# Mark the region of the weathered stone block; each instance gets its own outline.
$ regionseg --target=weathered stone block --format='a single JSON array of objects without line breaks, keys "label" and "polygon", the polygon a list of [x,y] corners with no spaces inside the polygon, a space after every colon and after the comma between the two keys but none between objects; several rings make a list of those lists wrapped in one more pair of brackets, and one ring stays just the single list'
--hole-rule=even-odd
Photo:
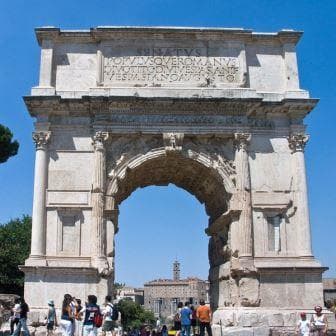
[{"label": "weathered stone block", "polygon": [[235,327],[231,328],[224,328],[223,331],[223,336],[225,335],[232,336],[253,336],[254,334],[253,328],[244,328]]},{"label": "weathered stone block", "polygon": [[269,327],[263,326],[259,327],[255,327],[253,328],[254,336],[269,336],[271,335],[271,331]]},{"label": "weathered stone block", "polygon": [[47,332],[47,330],[45,326],[39,326],[41,327],[37,327],[35,331],[35,336],[46,336]]},{"label": "weathered stone block", "polygon": [[240,279],[239,284],[240,301],[243,306],[258,306],[260,301],[259,294],[259,283],[258,279],[245,277]]},{"label": "weathered stone block", "polygon": [[278,313],[274,314],[270,314],[268,317],[268,325],[271,326],[280,326],[278,327],[284,326],[284,321],[283,314],[280,313],[276,314]]},{"label": "weathered stone block", "polygon": [[38,311],[29,311],[27,317],[27,325],[30,326],[37,326],[39,324],[40,318],[40,312]]},{"label": "weathered stone block", "polygon": [[237,316],[238,318],[237,317],[238,326],[247,327],[251,327],[257,325],[259,321],[259,318],[257,313],[247,313],[243,312]]},{"label": "weathered stone block", "polygon": [[298,317],[296,313],[287,313],[283,314],[284,327],[285,326],[291,326],[295,325],[298,319]]}]

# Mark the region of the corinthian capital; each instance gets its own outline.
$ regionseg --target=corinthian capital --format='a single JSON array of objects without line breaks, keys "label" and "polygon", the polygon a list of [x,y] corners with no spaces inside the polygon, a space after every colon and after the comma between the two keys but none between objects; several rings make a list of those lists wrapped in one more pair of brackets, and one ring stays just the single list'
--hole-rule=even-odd
[{"label": "corinthian capital", "polygon": [[33,133],[32,137],[35,143],[36,147],[36,149],[45,149],[49,141],[51,133],[50,131],[41,131],[39,132],[33,132]]},{"label": "corinthian capital", "polygon": [[108,132],[106,132],[98,131],[98,133],[97,131],[93,137],[93,145],[95,150],[103,150],[104,148],[104,141],[105,143],[109,136]]},{"label": "corinthian capital", "polygon": [[289,147],[292,151],[292,153],[294,153],[298,151],[304,151],[305,146],[309,139],[309,137],[307,134],[301,133],[294,133],[296,134],[292,134],[286,139],[288,139]]},{"label": "corinthian capital", "polygon": [[249,133],[235,133],[234,136],[234,143],[236,147],[237,150],[244,149],[242,150],[246,150],[249,143],[251,139],[251,134]]}]

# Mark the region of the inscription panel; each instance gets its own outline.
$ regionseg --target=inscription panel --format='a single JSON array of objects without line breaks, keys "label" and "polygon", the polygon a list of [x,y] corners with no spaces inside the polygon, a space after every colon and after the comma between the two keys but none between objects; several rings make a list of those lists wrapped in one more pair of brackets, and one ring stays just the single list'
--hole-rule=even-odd
[{"label": "inscription panel", "polygon": [[103,53],[102,68],[103,76],[103,84],[106,86],[121,85],[136,86],[176,86],[183,85],[203,87],[210,86],[230,86],[228,87],[241,86],[244,84],[244,65],[245,61],[242,55],[242,48],[214,47],[213,48],[202,46],[192,47],[160,46],[149,47],[135,46],[131,48],[122,46],[105,46]]}]

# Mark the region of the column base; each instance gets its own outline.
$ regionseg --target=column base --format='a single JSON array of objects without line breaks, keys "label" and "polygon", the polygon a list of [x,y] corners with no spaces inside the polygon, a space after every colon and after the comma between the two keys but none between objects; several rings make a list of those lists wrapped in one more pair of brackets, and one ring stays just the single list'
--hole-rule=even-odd
[{"label": "column base", "polygon": [[46,257],[44,256],[30,255],[28,259],[25,260],[25,266],[47,266],[47,264]]}]

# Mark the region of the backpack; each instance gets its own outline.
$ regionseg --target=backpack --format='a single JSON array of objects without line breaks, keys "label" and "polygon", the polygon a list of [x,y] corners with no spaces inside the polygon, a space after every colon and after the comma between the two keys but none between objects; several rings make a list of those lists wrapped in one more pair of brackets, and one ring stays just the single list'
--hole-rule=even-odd
[{"label": "backpack", "polygon": [[93,319],[93,324],[96,325],[94,326],[98,328],[102,326],[103,318],[103,317],[100,313],[100,311],[96,312]]},{"label": "backpack", "polygon": [[111,317],[113,321],[117,321],[119,316],[119,314],[118,309],[116,305],[113,305],[112,308],[112,313]]}]

